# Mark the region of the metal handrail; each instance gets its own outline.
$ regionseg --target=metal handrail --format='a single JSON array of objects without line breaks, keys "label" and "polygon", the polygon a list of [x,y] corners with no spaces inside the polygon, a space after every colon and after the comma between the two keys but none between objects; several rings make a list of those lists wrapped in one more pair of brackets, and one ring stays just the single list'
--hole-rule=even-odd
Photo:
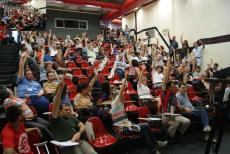
[{"label": "metal handrail", "polygon": [[137,35],[145,31],[152,30],[152,29],[156,30],[158,34],[168,48],[169,50],[170,48],[170,47],[168,43],[160,32],[158,28],[154,26],[155,27],[146,28],[141,30],[137,32],[135,29],[131,29],[130,32],[133,31],[134,31],[134,33],[137,40]]}]

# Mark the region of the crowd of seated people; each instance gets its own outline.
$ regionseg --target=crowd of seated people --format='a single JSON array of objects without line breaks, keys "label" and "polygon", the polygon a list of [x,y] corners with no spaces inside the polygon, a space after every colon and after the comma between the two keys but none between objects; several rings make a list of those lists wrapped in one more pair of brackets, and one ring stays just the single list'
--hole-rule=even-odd
[{"label": "crowd of seated people", "polygon": [[0,19],[0,42],[4,42],[13,43],[12,36],[12,31],[23,31],[40,30],[44,30],[46,26],[46,14],[43,13],[39,10],[31,7],[23,6],[17,7],[13,7],[3,4],[5,5],[0,5],[0,12],[1,10]]},{"label": "crowd of seated people", "polygon": [[13,29],[17,29],[21,31],[38,30],[44,30],[46,22],[46,15],[39,10],[29,6],[12,7],[6,5],[4,8],[4,13],[2,17],[1,15],[1,21],[4,21],[7,27],[8,28],[12,30]]},{"label": "crowd of seated people", "polygon": [[[138,135],[145,141],[145,144],[150,153],[159,153],[159,148],[163,148],[167,144],[166,140],[173,141],[177,135],[183,136],[194,118],[199,120],[203,127],[205,133],[212,131],[209,121],[208,111],[204,108],[209,104],[209,100],[205,98],[209,97],[209,85],[206,79],[211,76],[218,68],[218,64],[211,62],[208,66],[207,70],[201,72],[202,60],[202,51],[205,47],[201,40],[194,43],[194,48],[189,48],[187,40],[181,39],[182,48],[178,49],[178,44],[175,36],[169,37],[170,41],[170,48],[168,53],[163,46],[158,46],[158,41],[152,45],[149,45],[140,38],[137,42],[131,42],[125,32],[112,30],[106,30],[94,40],[90,40],[84,32],[82,36],[76,35],[73,39],[68,35],[64,38],[57,37],[51,30],[48,32],[23,32],[22,39],[18,76],[17,77],[15,93],[4,87],[1,88],[1,103],[3,103],[7,113],[17,109],[17,117],[22,115],[26,117],[25,126],[27,128],[35,127],[40,129],[44,140],[50,140],[79,142],[81,146],[59,149],[62,153],[85,153],[89,154],[97,153],[99,146],[84,137],[89,128],[84,123],[89,121],[93,117],[98,117],[103,120],[105,126],[112,128],[113,132],[125,138],[131,134]],[[150,123],[152,119],[154,124],[154,118],[150,117],[155,117],[155,121],[160,120],[161,125],[158,129],[167,130],[163,133],[169,137],[155,138],[155,132],[151,128],[156,126]],[[21,150],[3,140],[3,148],[6,154],[10,147],[20,153]],[[16,120],[9,117],[7,126],[12,125],[17,126],[13,124]],[[7,138],[2,132],[2,139],[7,141]],[[92,130],[96,130],[95,126],[91,123]],[[95,133],[95,142],[98,137]],[[19,143],[15,143],[17,147]]]}]

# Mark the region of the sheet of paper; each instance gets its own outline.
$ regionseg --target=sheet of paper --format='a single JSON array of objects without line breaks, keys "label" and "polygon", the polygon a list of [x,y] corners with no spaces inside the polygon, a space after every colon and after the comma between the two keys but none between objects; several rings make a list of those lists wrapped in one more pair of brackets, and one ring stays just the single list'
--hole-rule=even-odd
[{"label": "sheet of paper", "polygon": [[69,140],[70,141],[61,142],[53,140],[52,142],[51,140],[51,143],[56,145],[59,146],[66,146],[64,147],[71,146],[75,146],[80,144],[77,142],[73,142]]}]

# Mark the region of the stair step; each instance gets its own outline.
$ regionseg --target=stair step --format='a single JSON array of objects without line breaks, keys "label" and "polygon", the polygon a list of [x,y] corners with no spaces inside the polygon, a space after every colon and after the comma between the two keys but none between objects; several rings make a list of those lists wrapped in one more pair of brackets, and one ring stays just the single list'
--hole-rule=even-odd
[{"label": "stair step", "polygon": [[13,69],[9,70],[10,69],[5,70],[1,69],[0,71],[0,75],[9,74],[13,74],[17,72],[16,67],[15,69],[11,70]]},{"label": "stair step", "polygon": [[8,84],[12,81],[10,79],[0,79],[0,84]]},{"label": "stair step", "polygon": [[16,73],[12,74],[6,74],[0,75],[0,79],[11,79],[14,75],[15,77]]}]

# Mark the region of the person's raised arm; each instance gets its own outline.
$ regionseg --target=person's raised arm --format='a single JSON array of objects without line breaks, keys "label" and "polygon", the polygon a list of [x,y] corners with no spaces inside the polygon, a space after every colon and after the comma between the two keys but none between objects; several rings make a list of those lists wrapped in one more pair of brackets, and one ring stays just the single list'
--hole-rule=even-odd
[{"label": "person's raised arm", "polygon": [[138,84],[141,84],[142,82],[142,80],[143,72],[146,68],[144,64],[142,64],[141,69],[139,76]]},{"label": "person's raised arm", "polygon": [[24,65],[26,61],[26,60],[29,55],[28,53],[24,51],[21,55],[19,65],[18,78],[20,78],[21,79],[24,75]]},{"label": "person's raised arm", "polygon": [[183,47],[183,32],[181,35],[181,43]]},{"label": "person's raised arm", "polygon": [[123,99],[123,93],[125,90],[127,80],[129,72],[127,71],[125,71],[125,77],[122,82],[121,88],[120,89],[119,94],[118,94],[121,100]]},{"label": "person's raised arm", "polygon": [[52,46],[51,45],[51,40],[52,32],[50,28],[48,36],[48,47]]},{"label": "person's raised arm", "polygon": [[89,88],[90,90],[88,91],[91,91],[94,85],[94,84],[98,77],[98,73],[96,69],[94,72],[94,76],[90,82],[89,84]]},{"label": "person's raised arm", "polygon": [[162,88],[164,92],[166,89],[166,85],[168,81],[169,77],[169,71],[171,66],[169,65],[171,65],[170,60],[167,61],[167,65],[168,66],[164,67],[164,73],[163,84]]},{"label": "person's raised arm", "polygon": [[53,106],[51,114],[52,118],[57,118],[58,117],[59,107],[59,106],[61,102],[61,95],[63,90],[64,84],[63,80],[62,83],[61,81],[57,88],[58,89],[56,95],[54,99]]},{"label": "person's raised arm", "polygon": [[171,38],[169,30],[168,31],[168,37],[170,41],[171,39]]},{"label": "person's raised arm", "polygon": [[192,68],[192,73],[194,73],[196,69],[195,59],[194,58],[191,60]]}]

